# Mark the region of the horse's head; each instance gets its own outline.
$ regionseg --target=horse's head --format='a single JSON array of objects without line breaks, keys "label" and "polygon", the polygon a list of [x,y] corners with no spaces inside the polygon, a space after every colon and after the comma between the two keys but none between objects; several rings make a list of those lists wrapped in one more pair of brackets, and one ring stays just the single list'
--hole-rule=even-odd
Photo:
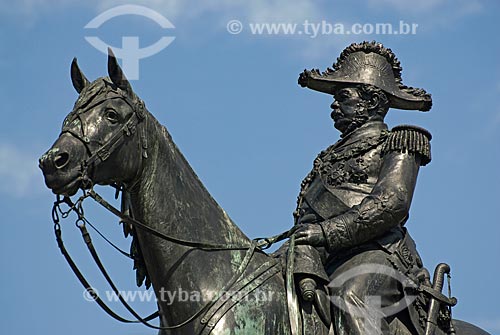
[{"label": "horse's head", "polygon": [[129,83],[118,64],[113,53],[109,49],[108,64],[109,77],[102,77],[90,83],[82,73],[74,59],[71,66],[71,78],[76,91],[80,94],[73,109],[68,115],[64,121],[60,135],[51,148],[40,158],[39,165],[43,172],[46,184],[55,194],[72,195],[81,187],[88,187],[93,184],[127,183],[132,181],[140,172],[142,164],[142,156],[146,157],[146,132],[144,119],[148,113],[145,109],[143,102],[135,95]]}]

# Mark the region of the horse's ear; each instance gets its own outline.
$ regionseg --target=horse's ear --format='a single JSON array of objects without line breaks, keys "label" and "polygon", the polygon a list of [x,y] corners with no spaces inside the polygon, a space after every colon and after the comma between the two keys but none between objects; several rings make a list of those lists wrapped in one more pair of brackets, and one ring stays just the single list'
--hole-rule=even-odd
[{"label": "horse's ear", "polygon": [[80,93],[84,88],[86,86],[90,83],[89,82],[85,76],[81,71],[77,63],[77,59],[73,57],[73,60],[71,64],[71,77],[72,83],[77,92]]},{"label": "horse's ear", "polygon": [[118,63],[116,58],[112,50],[108,46],[108,73],[111,80],[115,85],[126,92],[131,96],[133,95],[132,87],[126,77]]}]

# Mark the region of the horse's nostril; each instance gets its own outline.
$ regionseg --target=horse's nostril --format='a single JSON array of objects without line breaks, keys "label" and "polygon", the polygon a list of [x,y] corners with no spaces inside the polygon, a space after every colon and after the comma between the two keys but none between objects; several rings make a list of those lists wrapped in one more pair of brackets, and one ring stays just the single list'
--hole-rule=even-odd
[{"label": "horse's nostril", "polygon": [[54,158],[54,164],[57,169],[61,169],[68,164],[69,160],[69,154],[64,152],[59,154]]}]

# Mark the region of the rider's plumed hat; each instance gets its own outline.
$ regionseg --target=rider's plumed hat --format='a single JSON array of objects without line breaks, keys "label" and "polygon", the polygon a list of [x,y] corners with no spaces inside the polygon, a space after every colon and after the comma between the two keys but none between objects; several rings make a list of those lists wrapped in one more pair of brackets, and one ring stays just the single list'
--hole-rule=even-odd
[{"label": "rider's plumed hat", "polygon": [[325,72],[321,73],[316,69],[310,71],[306,70],[301,73],[298,81],[301,86],[322,92],[332,94],[339,87],[351,84],[371,84],[386,92],[389,99],[390,107],[400,109],[411,110],[430,111],[432,104],[432,100],[430,95],[425,90],[416,88],[408,87],[402,84],[401,72],[402,70],[400,63],[395,56],[391,49],[385,48],[381,43],[373,42],[363,42],[358,44],[354,43],[342,51],[336,63],[333,64],[333,68],[328,68]]}]

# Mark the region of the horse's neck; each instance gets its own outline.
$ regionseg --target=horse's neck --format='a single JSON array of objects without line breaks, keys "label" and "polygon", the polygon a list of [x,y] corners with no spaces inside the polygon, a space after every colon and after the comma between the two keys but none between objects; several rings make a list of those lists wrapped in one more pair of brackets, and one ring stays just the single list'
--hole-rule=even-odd
[{"label": "horse's neck", "polygon": [[[209,194],[172,140],[166,129],[151,119],[148,123],[148,157],[145,161],[137,192],[132,195],[132,204],[137,218],[151,227],[171,236],[186,240],[214,243],[248,244],[248,239]],[[201,295],[216,292],[228,281],[243,255],[239,251],[224,251],[210,252],[192,249],[160,239],[149,234],[138,231],[139,242],[149,274],[157,295],[162,290],[170,292],[180,289],[187,292],[198,291]],[[185,317],[192,311],[184,311],[176,307],[172,320]],[[168,302],[163,305],[162,309],[170,308]],[[197,308],[196,303],[189,308]],[[163,295],[160,300],[166,299]]]},{"label": "horse's neck", "polygon": [[234,224],[225,212],[210,195],[175,144],[166,129],[154,120],[150,120],[148,127],[149,139],[148,143],[153,143],[148,150],[148,157],[145,161],[137,198],[141,213],[148,224],[157,225],[163,231],[174,233],[179,237],[188,237],[199,238],[216,243],[237,243],[248,240],[238,227]]}]

